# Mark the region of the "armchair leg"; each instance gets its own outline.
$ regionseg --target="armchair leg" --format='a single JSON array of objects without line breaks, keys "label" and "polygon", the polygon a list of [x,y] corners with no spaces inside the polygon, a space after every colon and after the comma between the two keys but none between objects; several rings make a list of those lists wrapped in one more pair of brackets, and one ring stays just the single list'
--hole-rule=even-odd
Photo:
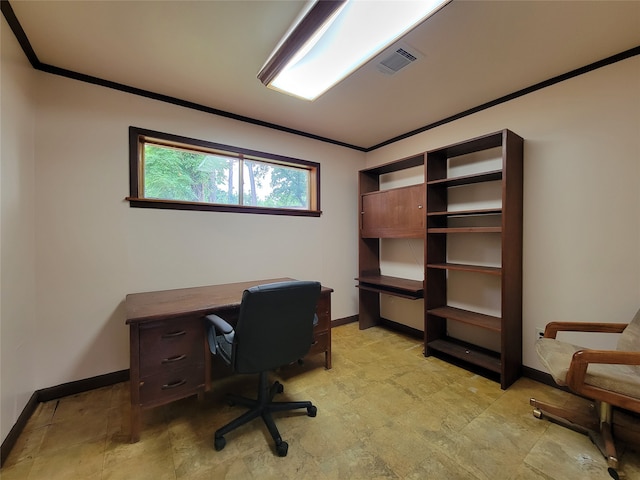
[{"label": "armchair leg", "polygon": [[616,469],[618,466],[617,454],[612,432],[612,425],[613,411],[611,405],[605,402],[601,402],[598,404],[600,413],[600,429],[599,429],[603,445],[599,447],[601,451],[607,460],[609,466]]},{"label": "armchair leg", "polygon": [[617,469],[618,467],[618,461],[616,449],[612,434],[611,425],[607,422],[603,422],[600,427],[600,432],[589,431],[589,437],[593,443],[597,446],[607,461],[608,466]]},{"label": "armchair leg", "polygon": [[600,410],[598,411],[593,404],[590,404],[588,410],[584,411],[578,411],[569,409],[538,401],[532,397],[529,404],[534,407],[533,414],[538,419],[545,417],[551,421],[583,434],[587,435],[600,451],[607,461],[608,466],[617,469],[618,467],[618,460],[611,425],[611,407],[605,403],[599,404]]}]

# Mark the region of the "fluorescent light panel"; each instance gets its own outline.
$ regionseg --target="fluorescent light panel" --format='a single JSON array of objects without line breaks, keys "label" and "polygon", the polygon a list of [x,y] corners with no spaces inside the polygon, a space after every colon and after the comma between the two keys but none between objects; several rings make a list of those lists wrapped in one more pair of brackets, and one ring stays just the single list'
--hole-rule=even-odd
[{"label": "fluorescent light panel", "polygon": [[348,0],[344,1],[312,1],[276,49],[257,76],[268,87],[308,100],[314,100],[434,13],[450,0]]}]

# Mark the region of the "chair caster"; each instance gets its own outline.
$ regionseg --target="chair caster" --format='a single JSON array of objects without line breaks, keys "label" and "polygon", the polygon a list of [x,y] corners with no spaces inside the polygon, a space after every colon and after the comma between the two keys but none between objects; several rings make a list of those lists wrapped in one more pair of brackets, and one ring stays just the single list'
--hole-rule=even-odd
[{"label": "chair caster", "polygon": [[275,396],[284,392],[284,387],[280,382],[276,381],[269,387],[269,388],[267,393],[272,400]]},{"label": "chair caster", "polygon": [[307,415],[310,417],[316,417],[317,413],[317,407],[312,405],[313,406],[311,406],[307,408]]},{"label": "chair caster", "polygon": [[214,447],[216,451],[221,451],[226,445],[226,441],[224,437],[215,437],[214,440]]},{"label": "chair caster", "polygon": [[280,441],[280,442],[276,444],[276,451],[278,455],[278,456],[283,457],[287,456],[288,450],[288,443],[284,441]]},{"label": "chair caster", "polygon": [[538,406],[537,402],[534,398],[530,398],[529,402],[530,406],[534,407],[533,411],[533,415],[535,418],[542,419],[543,417],[542,411],[538,408]]}]

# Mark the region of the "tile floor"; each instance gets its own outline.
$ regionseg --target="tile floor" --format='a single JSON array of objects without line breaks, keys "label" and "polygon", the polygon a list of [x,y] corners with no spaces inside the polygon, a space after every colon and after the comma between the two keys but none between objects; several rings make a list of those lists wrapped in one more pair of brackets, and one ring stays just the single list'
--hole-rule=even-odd
[{"label": "tile floor", "polygon": [[[252,395],[255,385],[254,377],[232,377],[219,381],[204,401],[190,398],[144,412],[141,441],[129,444],[129,403],[128,382],[40,404],[0,472],[1,480],[59,480],[270,479],[448,479],[484,480],[507,479],[604,480],[609,478],[604,460],[586,436],[533,417],[529,397],[560,403],[574,401],[573,396],[523,377],[505,392],[494,382],[434,358],[423,358],[421,341],[381,328],[359,331],[356,323],[333,329],[333,370],[324,370],[322,354],[307,361],[304,366],[290,366],[277,373],[285,387],[284,398],[312,400],[318,407],[317,418],[306,417],[306,412],[283,414],[276,420],[283,438],[290,445],[287,458],[274,455],[270,438],[261,421],[255,421],[227,435],[227,448],[217,453],[212,446],[213,431],[243,411],[226,405],[223,395],[227,390]],[[635,447],[621,452],[621,471],[627,480],[640,479],[640,454]]]}]

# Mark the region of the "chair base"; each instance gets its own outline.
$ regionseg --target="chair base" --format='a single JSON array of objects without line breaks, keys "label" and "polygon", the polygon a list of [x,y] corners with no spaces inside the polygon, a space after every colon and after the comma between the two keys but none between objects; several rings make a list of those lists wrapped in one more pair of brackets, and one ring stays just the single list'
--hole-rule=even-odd
[{"label": "chair base", "polygon": [[585,411],[572,410],[543,402],[530,398],[530,405],[534,407],[533,414],[536,418],[547,418],[553,422],[588,436],[604,456],[609,467],[617,469],[619,463],[612,431],[611,414],[606,415],[602,413],[602,409],[606,410],[610,407],[605,404],[601,404],[599,410],[594,404],[590,404]]},{"label": "chair base", "polygon": [[214,447],[218,452],[226,446],[224,435],[260,416],[264,422],[275,443],[275,449],[277,454],[282,457],[286,456],[288,451],[288,444],[281,437],[271,413],[306,408],[308,416],[315,417],[318,409],[309,401],[287,402],[273,402],[274,395],[284,392],[284,386],[277,381],[270,386],[268,384],[268,373],[262,371],[259,375],[258,398],[254,400],[237,395],[228,395],[229,404],[233,405],[237,404],[249,408],[247,412],[217,430],[214,436]]}]

